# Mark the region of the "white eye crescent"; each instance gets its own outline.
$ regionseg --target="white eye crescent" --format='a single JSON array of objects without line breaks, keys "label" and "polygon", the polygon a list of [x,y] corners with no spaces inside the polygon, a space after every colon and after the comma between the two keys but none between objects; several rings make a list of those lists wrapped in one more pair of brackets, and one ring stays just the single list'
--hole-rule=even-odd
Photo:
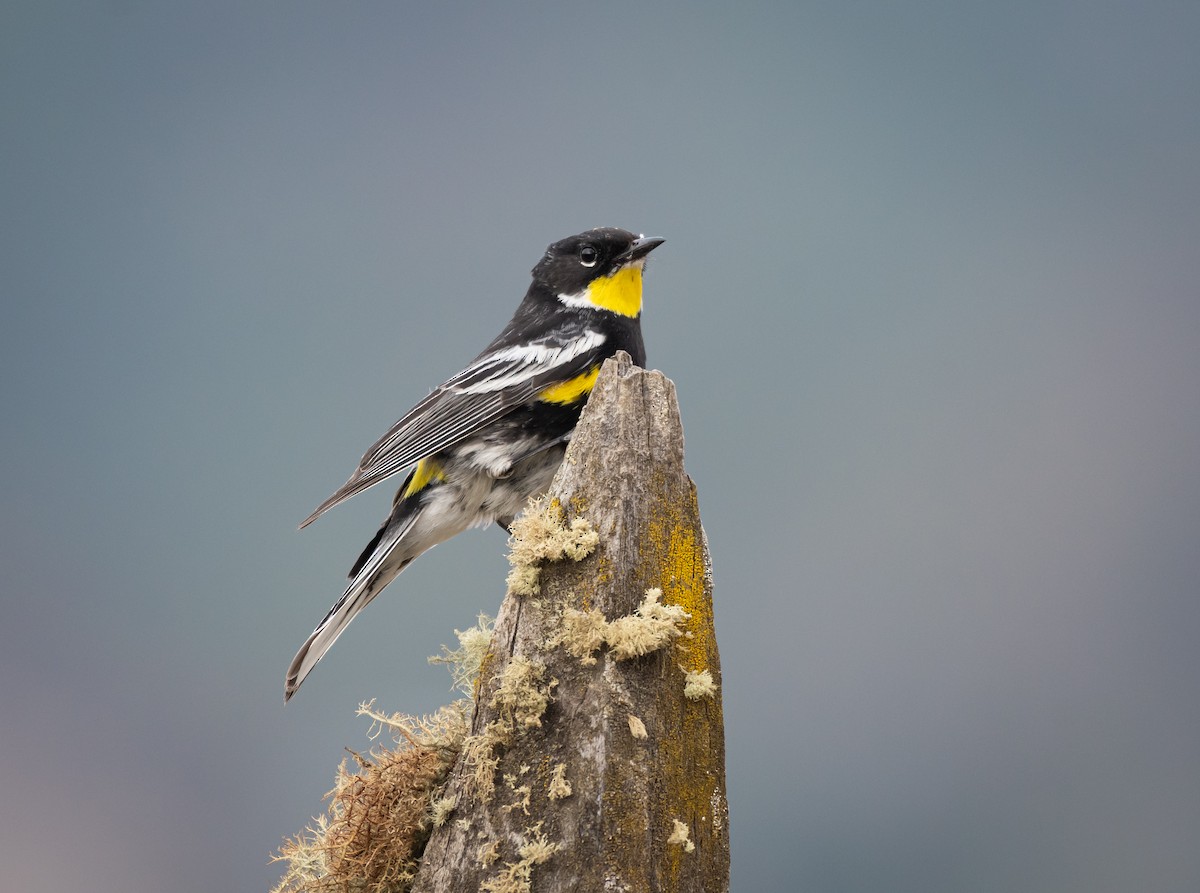
[{"label": "white eye crescent", "polygon": [[581,264],[586,267],[591,267],[595,265],[598,259],[598,252],[592,245],[584,245],[580,250],[579,255]]}]

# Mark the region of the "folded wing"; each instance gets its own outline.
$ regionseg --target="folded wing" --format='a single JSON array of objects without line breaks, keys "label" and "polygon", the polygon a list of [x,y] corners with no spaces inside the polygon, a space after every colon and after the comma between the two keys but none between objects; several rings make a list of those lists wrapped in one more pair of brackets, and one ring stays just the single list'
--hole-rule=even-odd
[{"label": "folded wing", "polygon": [[387,478],[424,457],[450,447],[518,407],[535,399],[541,391],[584,373],[602,357],[606,336],[589,328],[570,333],[558,329],[537,341],[488,349],[460,373],[448,380],[415,406],[365,453],[351,478],[299,525],[302,529],[333,506]]}]

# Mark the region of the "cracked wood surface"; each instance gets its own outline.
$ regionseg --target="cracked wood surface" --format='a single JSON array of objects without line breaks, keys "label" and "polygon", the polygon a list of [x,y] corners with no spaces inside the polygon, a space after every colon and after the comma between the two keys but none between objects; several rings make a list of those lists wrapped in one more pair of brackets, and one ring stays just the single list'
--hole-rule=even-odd
[{"label": "cracked wood surface", "polygon": [[[527,891],[727,891],[729,844],[719,660],[713,624],[711,567],[694,485],[683,469],[683,436],[674,386],[663,374],[633,367],[627,354],[606,361],[549,495],[563,507],[567,521],[584,516],[600,534],[598,549],[580,562],[560,561],[542,567],[540,596],[507,596],[500,610],[490,651],[481,671],[473,734],[484,736],[504,711],[499,681],[515,658],[544,668],[539,685],[552,696],[538,726],[520,724],[506,742],[459,761],[444,794],[458,801],[447,822],[431,834],[413,890],[422,893],[474,890],[520,893]],[[561,633],[564,609],[599,610],[608,621],[633,614],[651,588],[662,589],[662,602],[686,610],[682,637],[652,653],[619,661],[602,646],[591,665],[551,642]],[[717,686],[714,695],[692,699],[684,696],[685,674],[708,670]],[[478,771],[480,755],[497,759],[495,769]]]}]

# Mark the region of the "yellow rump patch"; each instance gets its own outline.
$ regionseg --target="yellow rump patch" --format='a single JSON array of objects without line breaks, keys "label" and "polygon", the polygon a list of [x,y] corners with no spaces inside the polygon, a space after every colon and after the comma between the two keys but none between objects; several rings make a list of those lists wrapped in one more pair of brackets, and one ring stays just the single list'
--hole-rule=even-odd
[{"label": "yellow rump patch", "polygon": [[589,371],[556,385],[543,389],[538,395],[539,399],[546,402],[562,404],[570,404],[575,402],[585,395],[590,393],[598,377],[599,371],[599,366],[594,366]]},{"label": "yellow rump patch", "polygon": [[587,292],[589,301],[596,306],[625,316],[634,317],[640,313],[642,304],[642,263],[636,263],[623,267],[610,276],[597,278],[589,284]]},{"label": "yellow rump patch", "polygon": [[445,474],[441,464],[430,458],[425,458],[418,461],[411,478],[403,493],[403,498],[407,498],[418,493],[435,481],[440,482],[445,480]]}]

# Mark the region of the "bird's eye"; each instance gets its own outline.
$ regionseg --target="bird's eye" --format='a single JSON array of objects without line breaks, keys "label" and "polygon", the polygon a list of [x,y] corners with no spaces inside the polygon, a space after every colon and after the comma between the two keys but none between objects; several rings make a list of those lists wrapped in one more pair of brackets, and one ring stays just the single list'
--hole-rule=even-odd
[{"label": "bird's eye", "polygon": [[585,245],[580,250],[579,256],[581,264],[587,267],[591,267],[596,264],[598,257],[598,252],[593,246]]}]

